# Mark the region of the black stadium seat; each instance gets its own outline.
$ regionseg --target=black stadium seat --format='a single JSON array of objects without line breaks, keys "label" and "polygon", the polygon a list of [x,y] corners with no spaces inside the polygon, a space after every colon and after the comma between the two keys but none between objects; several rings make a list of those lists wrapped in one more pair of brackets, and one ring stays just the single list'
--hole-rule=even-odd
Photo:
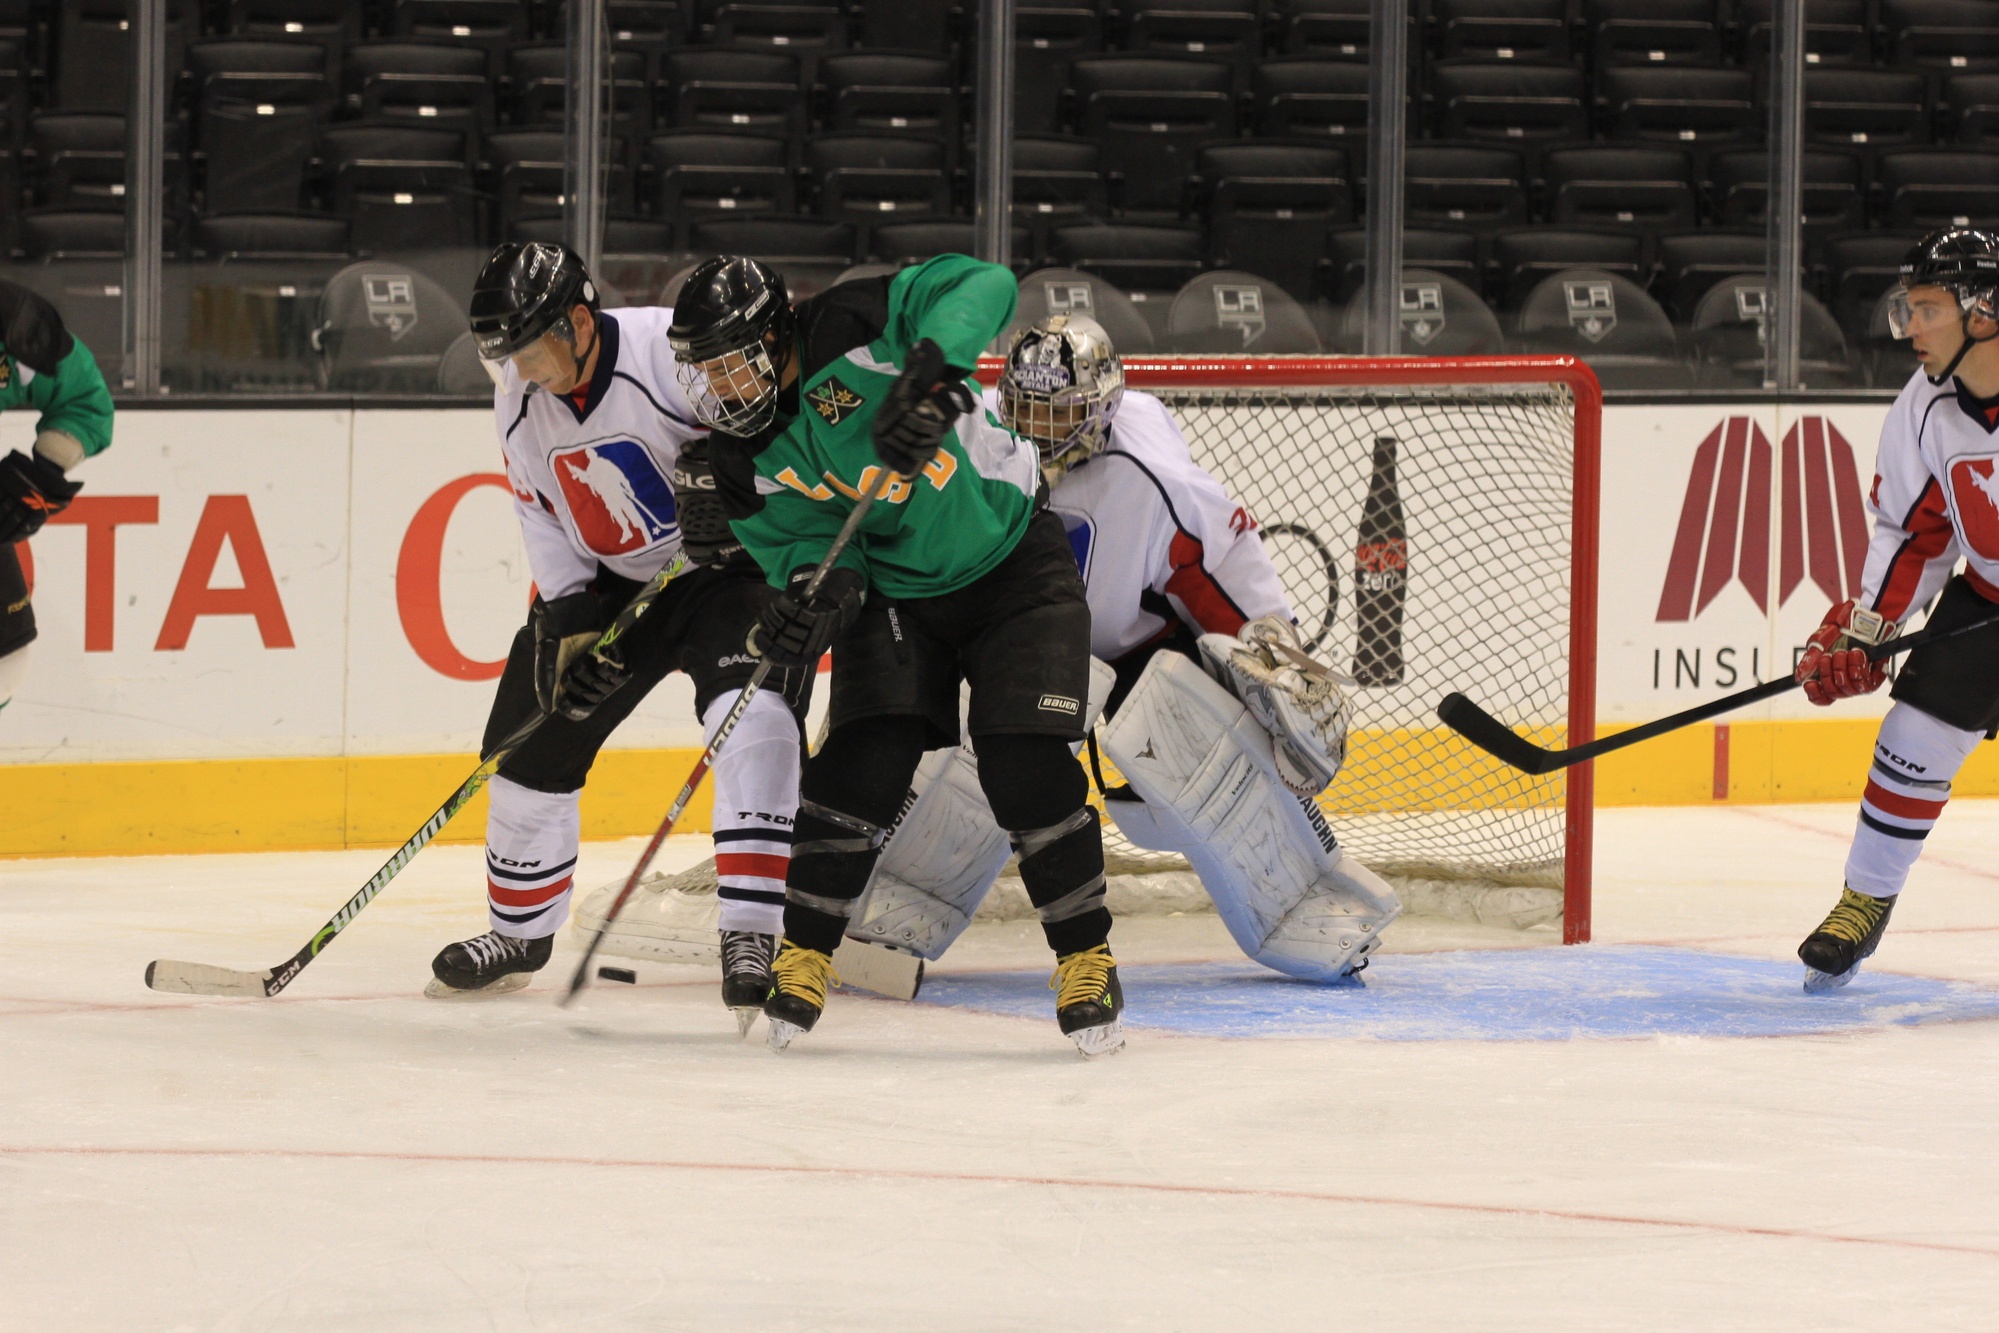
[{"label": "black stadium seat", "polygon": [[[1869,9],[1871,0],[1805,0],[1805,43],[1807,66],[1864,66],[1873,62]],[[1773,0],[1737,0],[1733,11],[1742,36],[1741,59],[1744,66],[1755,70],[1767,67],[1771,42]]]},{"label": "black stadium seat", "polygon": [[1226,270],[1204,273],[1183,287],[1170,304],[1166,323],[1168,351],[1198,354],[1312,354],[1322,350],[1318,336],[1305,309],[1281,288],[1254,273]]},{"label": "black stadium seat", "polygon": [[1869,147],[1928,143],[1930,120],[1924,77],[1918,73],[1887,70],[1834,68],[1806,70],[1804,85],[1804,131],[1809,142]]},{"label": "black stadium seat", "polygon": [[800,137],[806,124],[798,61],[789,55],[768,51],[692,49],[670,52],[665,58],[656,100],[661,128],[704,129]]},{"label": "black stadium seat", "polygon": [[448,348],[465,332],[463,311],[447,290],[421,271],[396,262],[370,259],[343,269],[328,281],[320,300],[316,340],[321,356],[322,385],[329,391],[371,393],[430,393],[435,391],[440,364]]},{"label": "black stadium seat", "polygon": [[1439,138],[1498,140],[1513,143],[1541,144],[1588,138],[1587,84],[1581,71],[1570,65],[1528,65],[1511,62],[1440,62],[1435,68],[1428,87],[1435,133]]},{"label": "black stadium seat", "polygon": [[1098,143],[1125,174],[1124,207],[1131,210],[1178,211],[1184,179],[1192,173],[1196,148],[1211,139],[1233,137],[1236,129],[1232,66],[1222,62],[1149,56],[1105,56],[1077,60],[1070,69],[1078,132]]},{"label": "black stadium seat", "polygon": [[489,70],[496,75],[504,70],[506,50],[529,38],[529,9],[517,0],[392,0],[390,35],[426,38],[479,49],[487,54]]},{"label": "black stadium seat", "polygon": [[1102,218],[1108,210],[1106,183],[1102,171],[1102,150],[1095,142],[1063,136],[1031,135],[1013,139],[1013,208],[1016,215],[1042,231],[1049,225]]},{"label": "black stadium seat", "polygon": [[557,130],[512,130],[491,134],[484,145],[488,174],[487,190],[495,205],[496,235],[507,236],[518,221],[562,215],[566,165],[566,138]]},{"label": "black stadium seat", "polygon": [[477,197],[472,187],[463,136],[457,132],[371,125],[344,125],[327,128],[321,135],[320,157],[333,212],[351,221],[353,247],[364,253],[469,245],[479,242]]},{"label": "black stadium seat", "polygon": [[1753,102],[1751,74],[1741,69],[1673,67],[1622,67],[1603,70],[1600,80],[1599,107],[1609,139],[1678,143],[1696,151],[1711,146],[1753,141],[1761,138],[1762,120]]},{"label": "black stadium seat", "polygon": [[864,228],[886,221],[945,216],[952,211],[952,184],[943,147],[932,141],[884,136],[852,134],[815,136],[804,148],[804,168],[814,190],[814,209],[820,216],[845,220]]},{"label": "black stadium seat", "polygon": [[819,82],[824,102],[824,122],[828,129],[883,134],[905,134],[934,139],[954,149],[961,139],[959,100],[951,62],[942,56],[888,52],[856,52],[825,57],[819,64]]},{"label": "black stadium seat", "polygon": [[1543,155],[1542,164],[1550,220],[1564,226],[1623,227],[1649,232],[1695,226],[1697,208],[1690,161],[1684,149],[1665,145],[1595,144],[1552,148]]},{"label": "black stadium seat", "polygon": [[1490,277],[1485,286],[1501,309],[1518,310],[1530,293],[1552,274],[1579,267],[1610,273],[1637,284],[1646,276],[1644,241],[1639,235],[1620,231],[1579,231],[1534,227],[1499,233],[1491,239]]},{"label": "black stadium seat", "polygon": [[[1505,350],[1505,337],[1496,316],[1472,288],[1444,273],[1421,268],[1406,268],[1402,275],[1400,300],[1401,320],[1400,348],[1403,355],[1434,356],[1464,356],[1495,355]],[[1347,351],[1360,350],[1368,297],[1365,284],[1348,305],[1340,328]]]},{"label": "black stadium seat", "polygon": [[1952,78],[1945,84],[1943,94],[1943,121],[1947,137],[1962,146],[1991,146],[1999,143],[1999,74],[1977,74]]},{"label": "black stadium seat", "polygon": [[[127,0],[64,0],[44,7],[52,12],[53,70],[48,72],[48,45],[43,48],[49,110],[124,114],[130,98],[132,37]],[[166,68],[180,70],[191,26],[198,29],[196,6],[191,0],[166,0]]]},{"label": "black stadium seat", "polygon": [[39,207],[56,210],[99,210],[123,214],[125,207],[126,123],[123,115],[60,112],[37,115],[30,130],[29,145],[36,165],[33,198]]},{"label": "black stadium seat", "polygon": [[1697,304],[1711,286],[1729,275],[1762,269],[1767,261],[1767,239],[1762,233],[1739,233],[1708,231],[1675,234],[1658,237],[1653,292],[1678,320],[1690,321]]},{"label": "black stadium seat", "polygon": [[1463,228],[1483,232],[1527,222],[1528,204],[1521,152],[1504,146],[1410,143],[1404,154],[1406,225],[1437,229]]},{"label": "black stadium seat", "polygon": [[[1366,65],[1369,57],[1371,29],[1370,0],[1277,0],[1273,7],[1278,14],[1279,45],[1284,54],[1312,56]],[[1416,7],[1410,6],[1413,20]]]},{"label": "black stadium seat", "polygon": [[1054,229],[1049,242],[1049,256],[1055,263],[1085,271],[1110,282],[1126,292],[1169,297],[1203,270],[1206,242],[1199,228],[1118,224],[1083,224]]},{"label": "black stadium seat", "polygon": [[[1767,279],[1758,272],[1727,277],[1713,286],[1701,299],[1691,321],[1699,384],[1715,388],[1760,388],[1765,374],[1765,327],[1768,298]],[[1825,307],[1809,295],[1801,294],[1799,312],[1800,376],[1807,388],[1848,388],[1859,386],[1843,335]]]},{"label": "black stadium seat", "polygon": [[1619,65],[1706,65],[1718,62],[1722,55],[1715,0],[1583,0],[1583,23],[1592,36],[1592,61],[1599,70]]},{"label": "black stadium seat", "polygon": [[341,81],[348,107],[362,119],[404,121],[423,126],[465,131],[476,143],[495,125],[491,82],[485,71],[485,54],[478,49],[415,41],[381,41],[348,47]]},{"label": "black stadium seat", "polygon": [[1270,137],[1297,135],[1326,136],[1365,142],[1370,101],[1367,66],[1312,57],[1263,61],[1251,73],[1251,87],[1257,133]]},{"label": "black stadium seat", "polygon": [[1881,224],[1889,228],[1925,230],[1945,226],[1986,225],[1999,214],[1999,154],[1986,150],[1954,149],[1910,149],[1881,154],[1878,163],[1877,185],[1882,201]]},{"label": "black stadium seat", "polygon": [[1825,243],[1820,257],[1824,272],[1823,288],[1834,316],[1851,337],[1861,337],[1879,296],[1898,284],[1901,258],[1921,237],[1920,231],[1857,233],[1833,237]]},{"label": "black stadium seat", "polygon": [[1017,7],[1015,17],[1015,128],[1022,133],[1047,133],[1058,128],[1071,65],[1077,59],[1103,50],[1103,20],[1093,0],[1043,0]]},{"label": "black stadium seat", "polygon": [[[1476,292],[1483,281],[1479,239],[1470,233],[1405,228],[1403,235],[1403,259],[1406,267],[1438,271]],[[1335,231],[1328,239],[1329,267],[1322,293],[1334,302],[1347,303],[1355,298],[1366,278],[1366,235],[1361,229]]]},{"label": "black stadium seat", "polygon": [[788,163],[788,147],[782,139],[688,130],[656,136],[646,145],[646,195],[652,215],[671,226],[677,243],[684,241],[691,223],[708,216],[797,212],[795,179]]},{"label": "black stadium seat", "polygon": [[765,260],[780,271],[794,300],[806,298],[827,286],[858,258],[856,228],[845,222],[812,218],[752,217],[747,218],[709,219],[693,224],[688,249],[701,254],[745,254]]},{"label": "black stadium seat", "polygon": [[[1866,225],[1862,162],[1852,153],[1834,150],[1806,150],[1802,154],[1802,179],[1803,225],[1814,238],[1834,231],[1856,229]],[[1717,152],[1710,161],[1710,214],[1719,226],[1738,227],[1763,225],[1766,213],[1769,164],[1768,155],[1763,149],[1736,149]]]},{"label": "black stadium seat", "polygon": [[1329,228],[1351,224],[1354,215],[1347,154],[1342,148],[1308,142],[1255,142],[1207,146],[1197,156],[1198,205],[1207,223],[1208,263],[1220,268],[1248,270],[1274,282],[1299,300],[1311,300]]},{"label": "black stadium seat", "polygon": [[1568,0],[1434,0],[1429,11],[1435,32],[1431,49],[1443,59],[1517,60],[1533,63],[1557,63],[1569,61],[1572,55]]},{"label": "black stadium seat", "polygon": [[[632,52],[640,56],[644,66],[644,76],[649,86],[658,79],[662,62],[667,52],[686,43],[691,4],[674,0],[609,0],[605,7],[612,49]],[[560,24],[549,29],[550,35],[567,35],[567,15],[558,10]]]},{"label": "black stadium seat", "polygon": [[1242,72],[1262,54],[1262,25],[1259,0],[1128,0],[1121,7],[1125,23],[1124,49],[1133,52],[1183,54],[1230,61]]},{"label": "black stadium seat", "polygon": [[1019,297],[1013,322],[995,342],[992,351],[1003,352],[1015,331],[1055,314],[1089,316],[1102,326],[1121,356],[1139,355],[1155,351],[1155,337],[1144,316],[1118,287],[1091,274],[1068,268],[1046,268],[1029,274],[1019,281]]},{"label": "black stadium seat", "polygon": [[[898,267],[947,253],[972,254],[976,249],[973,222],[960,220],[931,221],[898,223],[875,228],[869,242],[869,254],[874,261]],[[1011,242],[1015,268],[1018,273],[1027,261],[1030,238],[1027,228],[1016,226],[1012,229]]]},{"label": "black stadium seat", "polygon": [[20,238],[23,251],[28,259],[37,261],[90,259],[122,260],[125,249],[125,228],[123,214],[92,210],[83,211],[35,210],[24,214],[20,221]]},{"label": "black stadium seat", "polygon": [[345,256],[349,250],[349,226],[345,219],[325,216],[293,214],[254,214],[197,219],[190,229],[190,250],[196,257],[217,259],[326,258]]},{"label": "black stadium seat", "polygon": [[1574,267],[1541,280],[1522,304],[1516,324],[1518,349],[1528,353],[1577,356],[1588,363],[1606,389],[1647,390],[1682,390],[1692,387],[1692,369],[1681,359],[1672,322],[1658,303],[1624,275],[1599,270]]},{"label": "black stadium seat", "polygon": [[1881,0],[1879,24],[1890,64],[1900,68],[1946,72],[1999,70],[1999,14],[1991,0]]},{"label": "black stadium seat", "polygon": [[953,7],[930,0],[869,0],[860,10],[861,25],[858,35],[859,45],[865,49],[899,48],[943,55],[952,52],[954,34]]},{"label": "black stadium seat", "polygon": [[331,79],[340,70],[346,48],[363,37],[363,7],[346,0],[229,0],[226,31],[232,35],[269,41],[301,43],[318,47],[324,56],[323,72]]},{"label": "black stadium seat", "polygon": [[203,173],[202,209],[208,212],[291,210],[299,206],[320,123],[330,114],[335,97],[324,71],[326,55],[318,45],[242,39],[226,39],[192,44],[187,54],[194,115],[192,148]]}]

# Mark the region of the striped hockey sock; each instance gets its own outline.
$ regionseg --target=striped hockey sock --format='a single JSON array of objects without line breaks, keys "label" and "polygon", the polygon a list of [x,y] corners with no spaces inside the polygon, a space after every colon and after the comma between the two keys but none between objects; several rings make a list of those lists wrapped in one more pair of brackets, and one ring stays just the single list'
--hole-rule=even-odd
[{"label": "striped hockey sock", "polygon": [[1845,883],[1857,892],[1881,899],[1900,893],[1930,831],[1950,797],[1952,779],[1983,734],[1954,728],[1907,704],[1898,702],[1883,721],[1859,812],[1857,828],[1845,872]]}]

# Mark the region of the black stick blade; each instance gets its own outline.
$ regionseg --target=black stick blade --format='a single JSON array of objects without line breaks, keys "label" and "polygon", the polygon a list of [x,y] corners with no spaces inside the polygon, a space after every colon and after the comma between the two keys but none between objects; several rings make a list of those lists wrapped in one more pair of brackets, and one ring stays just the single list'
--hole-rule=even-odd
[{"label": "black stick blade", "polygon": [[1559,765],[1555,754],[1533,744],[1510,729],[1461,693],[1452,692],[1438,704],[1437,715],[1441,721],[1472,744],[1498,758],[1507,764],[1530,774],[1542,774]]}]

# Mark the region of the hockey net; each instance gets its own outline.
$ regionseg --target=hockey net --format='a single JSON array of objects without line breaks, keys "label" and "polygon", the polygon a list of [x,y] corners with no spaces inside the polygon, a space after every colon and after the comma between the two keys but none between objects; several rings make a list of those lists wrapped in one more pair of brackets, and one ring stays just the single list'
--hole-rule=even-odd
[{"label": "hockey net", "polygon": [[[1258,523],[1313,654],[1362,680],[1346,766],[1319,801],[1344,848],[1396,885],[1408,910],[1520,927],[1560,920],[1571,943],[1588,938],[1591,796],[1589,767],[1536,777],[1511,769],[1441,726],[1434,709],[1447,692],[1461,691],[1544,746],[1573,746],[1592,736],[1599,392],[1593,374],[1570,358],[1229,358],[1127,360],[1127,386],[1159,397],[1183,428],[1195,461],[1213,472]],[[1406,538],[1399,671],[1380,669],[1379,592],[1363,609],[1371,543],[1363,529],[1381,440],[1394,440],[1395,488]],[[1105,824],[1113,910],[1186,910],[1199,904],[1199,886],[1180,857],[1137,849]]]}]

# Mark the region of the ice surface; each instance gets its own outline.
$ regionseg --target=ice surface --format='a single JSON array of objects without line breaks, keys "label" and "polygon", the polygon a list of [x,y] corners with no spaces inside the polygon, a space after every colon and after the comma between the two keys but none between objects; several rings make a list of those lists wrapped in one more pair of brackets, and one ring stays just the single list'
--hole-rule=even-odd
[{"label": "ice surface", "polygon": [[[1122,921],[1113,940],[1130,972],[1132,1045],[1115,1059],[1084,1063],[1054,1031],[1038,932],[1017,922],[978,926],[936,967],[928,1004],[836,995],[821,1026],[781,1058],[737,1040],[712,978],[698,969],[636,963],[639,986],[595,985],[571,1012],[551,1002],[575,955],[567,940],[533,988],[486,1003],[422,1000],[430,954],[484,928],[478,849],[431,847],[280,998],[263,1002],[161,996],[142,987],[144,963],[161,955],[254,969],[281,961],[380,863],[382,852],[9,862],[0,871],[0,1329],[1441,1329],[1990,1329],[1999,1297],[1999,1035],[1999,958],[1999,802],[1956,801],[1943,818],[1878,956],[1846,994],[1806,1001],[1790,951],[1835,899],[1851,807],[1608,810],[1598,820],[1597,947],[1562,951],[1551,934],[1411,920],[1393,927],[1361,990],[1313,991],[1244,967],[1214,916]],[[578,883],[617,878],[637,848],[630,842],[586,846]],[[673,868],[707,853],[690,838],[668,849]]]}]

